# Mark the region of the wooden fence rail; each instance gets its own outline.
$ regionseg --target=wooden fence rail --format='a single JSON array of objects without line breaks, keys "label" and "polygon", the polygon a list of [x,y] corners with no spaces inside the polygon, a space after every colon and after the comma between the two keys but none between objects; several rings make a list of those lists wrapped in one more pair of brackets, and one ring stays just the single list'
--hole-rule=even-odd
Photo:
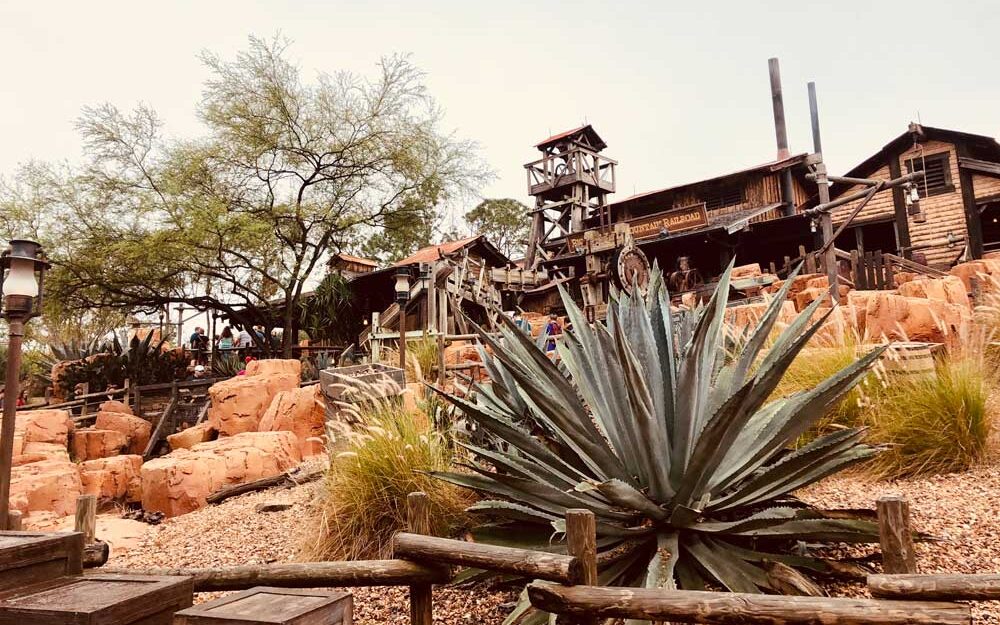
[{"label": "wooden fence rail", "polygon": [[935,602],[899,601],[879,599],[835,598],[632,588],[619,588],[588,586],[564,586],[547,582],[534,582],[528,586],[528,595],[534,607],[557,614],[657,621],[700,623],[708,625],[971,625],[971,608],[964,604]]},{"label": "wooden fence rail", "polygon": [[868,575],[867,585],[873,596],[882,598],[916,600],[1000,600],[1000,574],[935,574],[927,575],[905,574]]}]

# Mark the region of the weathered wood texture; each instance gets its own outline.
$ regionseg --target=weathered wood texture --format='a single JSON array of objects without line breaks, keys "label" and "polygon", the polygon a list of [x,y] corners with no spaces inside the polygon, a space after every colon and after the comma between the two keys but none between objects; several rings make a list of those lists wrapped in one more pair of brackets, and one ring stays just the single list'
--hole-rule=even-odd
[{"label": "weathered wood texture", "polygon": [[[578,559],[581,565],[577,583],[584,585],[595,586],[599,585],[597,564],[596,523],[594,515],[591,511],[583,509],[570,509],[565,512],[567,548],[569,555]],[[558,620],[559,624],[565,623],[569,625],[596,625],[598,618],[588,615],[573,616],[561,615]]]},{"label": "weathered wood texture", "polygon": [[103,541],[95,541],[95,542],[85,545],[83,549],[82,560],[82,564],[83,568],[94,568],[103,566],[108,561],[110,554],[110,548],[109,544]]},{"label": "weathered wood texture", "polygon": [[942,574],[926,575],[904,574],[868,575],[868,586],[873,596],[884,598],[914,600],[1000,600],[1000,574]]},{"label": "weathered wood texture", "polygon": [[188,576],[193,579],[195,592],[246,590],[260,585],[289,588],[306,588],[410,585],[420,583],[447,583],[450,579],[446,572],[438,568],[402,560],[363,560],[357,561],[296,563],[238,566],[229,568],[184,568],[137,570],[123,569],[103,569],[107,572],[123,574]]},{"label": "weathered wood texture", "polygon": [[422,562],[444,563],[486,569],[498,572],[518,574],[534,578],[573,584],[580,578],[582,565],[578,559],[570,556],[440,538],[401,533],[394,536],[394,554],[399,557]]},{"label": "weathered wood texture", "polygon": [[559,614],[589,615],[598,617],[698,623],[713,625],[971,625],[971,607],[962,604],[925,602],[909,602],[869,599],[811,597],[695,591],[670,591],[654,589],[614,588],[586,586],[564,586],[543,582],[535,582],[528,586],[528,594],[533,607]]},{"label": "weathered wood texture", "polygon": [[229,595],[183,610],[175,615],[173,625],[351,625],[353,601],[350,593],[315,590],[303,590],[268,587],[258,587],[249,590]]},{"label": "weathered wood texture", "polygon": [[62,532],[58,533],[24,532],[0,532],[0,592],[24,585],[41,582],[67,575],[75,575],[82,572],[83,535],[79,533]]},{"label": "weathered wood texture", "polygon": [[[410,619],[411,625],[432,625],[433,619],[432,613],[433,609],[432,586],[428,584],[416,584],[410,586]],[[407,504],[408,524],[410,531],[416,534],[431,534],[430,501],[426,493],[422,492],[408,493]]]},{"label": "weathered wood texture", "polygon": [[300,484],[317,480],[323,476],[324,470],[318,470],[306,473],[300,473],[295,469],[284,473],[222,488],[206,497],[206,502],[210,504],[217,504],[229,498],[247,493],[275,487],[290,487]]},{"label": "weathered wood texture", "polygon": [[902,496],[883,496],[877,500],[877,513],[884,572],[891,574],[916,572],[915,552],[909,516],[909,504]]},{"label": "weathered wood texture", "polygon": [[7,529],[11,531],[21,531],[23,524],[23,516],[21,512],[17,510],[11,510],[8,514],[8,520]]},{"label": "weathered wood texture", "polygon": [[19,588],[0,596],[0,625],[170,625],[174,612],[190,606],[193,598],[191,580],[186,578],[168,577],[148,577],[100,574],[96,575],[62,577],[39,584]]},{"label": "weathered wood texture", "polygon": [[77,503],[75,516],[74,531],[82,533],[85,546],[95,542],[96,538],[96,523],[97,499],[95,495],[80,495],[77,499]]}]

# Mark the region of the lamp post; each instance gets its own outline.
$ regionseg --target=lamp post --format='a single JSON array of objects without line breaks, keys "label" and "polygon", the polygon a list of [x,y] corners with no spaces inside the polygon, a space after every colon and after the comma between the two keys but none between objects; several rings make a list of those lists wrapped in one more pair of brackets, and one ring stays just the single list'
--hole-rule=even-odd
[{"label": "lamp post", "polygon": [[409,267],[401,266],[396,269],[395,276],[395,291],[396,301],[399,307],[399,366],[403,372],[403,378],[405,384],[406,378],[406,305],[409,299],[410,289],[410,282],[411,276]]},{"label": "lamp post", "polygon": [[0,258],[0,280],[3,299],[3,315],[8,321],[9,338],[6,380],[3,402],[3,417],[0,426],[0,529],[9,529],[9,507],[15,423],[19,393],[19,373],[21,362],[21,352],[25,323],[30,319],[40,314],[43,277],[48,264],[38,243],[26,240],[12,240]]}]

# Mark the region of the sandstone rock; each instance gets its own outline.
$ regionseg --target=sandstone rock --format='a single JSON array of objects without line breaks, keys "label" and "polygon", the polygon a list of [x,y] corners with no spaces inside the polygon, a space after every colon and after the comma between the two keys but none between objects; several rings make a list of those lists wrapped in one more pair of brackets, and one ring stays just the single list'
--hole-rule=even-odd
[{"label": "sandstone rock", "polygon": [[247,364],[245,370],[245,376],[267,375],[283,373],[292,374],[298,377],[301,375],[302,362],[296,359],[268,359],[264,360],[254,360]]},{"label": "sandstone rock", "polygon": [[828,276],[822,274],[822,276],[811,278],[807,281],[806,285],[806,289],[828,289],[830,285]]},{"label": "sandstone rock", "polygon": [[[244,432],[256,431],[262,416],[277,393],[298,388],[300,374],[285,372],[239,376],[216,384],[209,388],[208,393],[211,399],[211,406],[208,413],[208,422],[223,436],[230,436]],[[300,366],[298,361],[253,361],[257,362],[294,362]]]},{"label": "sandstone rock", "polygon": [[65,371],[72,365],[79,361],[60,361],[52,365],[50,372],[50,377],[52,381],[51,392],[53,402],[61,402],[66,400],[65,393],[62,387],[62,382]]},{"label": "sandstone rock", "polygon": [[24,513],[48,511],[61,516],[75,513],[77,497],[81,494],[81,480],[77,465],[69,461],[47,460],[22,465],[12,469],[11,496],[11,507]]},{"label": "sandstone rock", "polygon": [[68,441],[68,435],[75,428],[67,410],[51,409],[53,410],[36,410],[17,413],[15,423],[15,431],[20,433],[24,443],[39,442],[60,444],[65,447]]},{"label": "sandstone rock", "polygon": [[[737,332],[752,331],[758,324],[769,306],[769,302],[764,301],[729,307],[725,310],[725,317],[727,324]],[[795,305],[790,301],[786,300],[782,304],[778,319],[782,323],[788,323],[796,317]]]},{"label": "sandstone rock", "polygon": [[125,435],[127,442],[127,454],[143,454],[151,436],[152,424],[141,417],[123,413],[100,411],[96,417],[95,428],[98,429],[118,431]]},{"label": "sandstone rock", "polygon": [[113,430],[105,430],[88,428],[77,430],[73,438],[72,446],[74,458],[79,462],[118,455],[127,447],[128,442],[126,436],[120,432]]},{"label": "sandstone rock", "polygon": [[923,274],[919,274],[914,272],[897,272],[893,274],[894,281],[897,287],[903,284],[923,277]]},{"label": "sandstone rock", "polygon": [[106,412],[111,412],[130,415],[134,415],[134,413],[130,407],[121,401],[113,400],[109,400],[99,404],[99,411]]},{"label": "sandstone rock", "polygon": [[66,445],[57,443],[37,442],[29,442],[24,444],[22,454],[29,456],[41,456],[46,460],[70,461],[68,450]]},{"label": "sandstone rock", "polygon": [[963,334],[962,330],[971,319],[971,312],[968,307],[939,300],[907,297],[888,291],[875,291],[875,295],[855,300],[857,302],[865,301],[864,316],[864,332],[869,339],[878,340],[884,337],[888,339],[935,342],[952,342],[960,339]]},{"label": "sandstone rock", "polygon": [[324,436],[326,416],[322,390],[318,384],[277,393],[262,417],[259,426],[259,431],[289,431],[294,433],[299,442],[301,453],[305,456],[307,451],[313,449],[313,445],[306,441],[311,438]]},{"label": "sandstone rock", "polygon": [[[810,287],[802,290],[792,296],[794,300],[796,309],[801,312],[818,298],[825,298],[825,303],[820,305],[821,308],[828,308],[832,306],[829,296],[829,285],[827,280],[824,276],[821,281],[827,283],[818,287]],[[845,301],[846,296],[850,292],[850,288],[846,285],[841,285],[837,285],[841,301]]]},{"label": "sandstone rock", "polygon": [[180,449],[145,463],[141,467],[142,501],[144,510],[162,512],[168,516],[177,516],[203,507],[207,496],[223,487],[275,475],[296,466],[301,460],[298,441],[292,432],[279,431],[275,432],[248,432],[196,445],[190,449]]},{"label": "sandstone rock", "polygon": [[135,502],[141,501],[141,479],[140,474],[142,463],[142,455],[121,455],[112,457],[90,460],[81,463],[79,467],[83,493],[96,495],[98,498],[102,498]]},{"label": "sandstone rock", "polygon": [[166,438],[171,450],[184,449],[188,449],[199,443],[210,441],[217,435],[217,432],[208,421],[206,421],[173,434],[169,435]]},{"label": "sandstone rock", "polygon": [[958,277],[962,280],[967,291],[971,293],[973,285],[973,278],[978,279],[982,288],[993,288],[996,286],[995,281],[1000,280],[1000,260],[996,259],[983,259],[960,263],[950,269],[951,274]]},{"label": "sandstone rock", "polygon": [[959,277],[951,275],[937,279],[925,278],[908,281],[900,285],[898,289],[899,294],[905,296],[932,299],[965,306],[970,306],[969,299],[965,285]]},{"label": "sandstone rock", "polygon": [[[23,453],[12,456],[12,466],[17,467],[26,464],[48,460],[51,459],[47,455],[40,453]],[[68,460],[68,453],[67,458]]]},{"label": "sandstone rock", "polygon": [[761,266],[757,263],[733,267],[730,278],[733,280],[742,279],[754,277],[758,277],[762,275]]},{"label": "sandstone rock", "polygon": [[[446,364],[463,364],[469,362],[480,362],[481,359],[474,343],[467,341],[454,341],[444,349],[444,359]],[[534,333],[534,324],[533,326],[533,335]]]},{"label": "sandstone rock", "polygon": [[[789,290],[789,298],[791,298],[797,293],[807,288],[809,281],[815,278],[824,277],[820,274],[800,274],[793,280],[792,285]],[[780,279],[771,285],[771,291],[776,292],[784,285],[785,281]]]}]

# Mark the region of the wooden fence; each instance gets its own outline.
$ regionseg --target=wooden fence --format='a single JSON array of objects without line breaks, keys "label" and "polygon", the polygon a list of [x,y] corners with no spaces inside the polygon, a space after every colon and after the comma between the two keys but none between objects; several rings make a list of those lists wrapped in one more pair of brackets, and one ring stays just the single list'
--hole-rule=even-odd
[{"label": "wooden fence", "polygon": [[242,590],[261,585],[291,587],[409,586],[411,621],[414,625],[432,625],[432,585],[448,583],[452,579],[451,564],[532,578],[527,594],[534,607],[559,615],[559,623],[592,625],[600,619],[614,618],[724,625],[971,625],[971,607],[956,600],[1000,600],[1000,575],[917,575],[907,503],[902,497],[882,497],[878,502],[877,511],[885,574],[868,576],[867,583],[874,599],[792,596],[739,593],[605,587],[598,586],[595,520],[590,510],[568,510],[566,514],[567,555],[437,538],[430,535],[429,501],[425,493],[411,493],[408,499],[409,532],[397,534],[393,540],[394,560],[276,564],[215,569],[114,570],[118,573],[193,576],[195,592]]}]

